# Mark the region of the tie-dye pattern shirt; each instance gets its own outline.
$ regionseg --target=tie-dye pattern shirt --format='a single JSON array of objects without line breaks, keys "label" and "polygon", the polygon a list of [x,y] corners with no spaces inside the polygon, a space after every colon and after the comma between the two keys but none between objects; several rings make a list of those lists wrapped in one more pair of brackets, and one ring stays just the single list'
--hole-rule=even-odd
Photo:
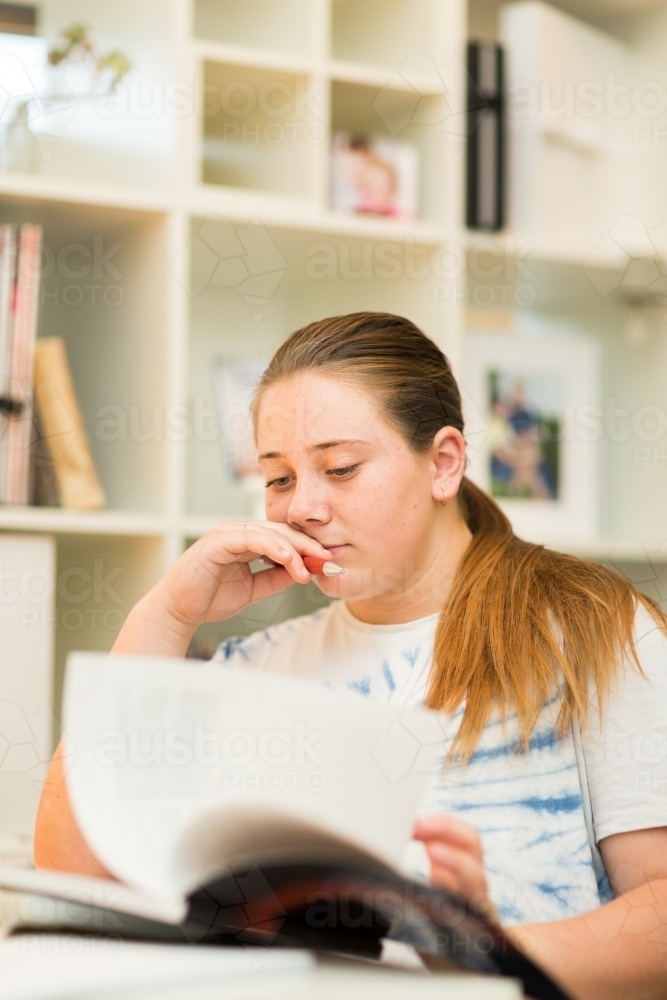
[{"label": "tie-dye pattern shirt", "polygon": [[[504,923],[554,921],[590,911],[613,896],[596,842],[613,833],[667,824],[667,641],[642,609],[637,614],[638,649],[646,678],[629,668],[619,671],[619,682],[600,720],[595,711],[584,734],[577,725],[560,741],[553,730],[558,710],[557,696],[544,706],[526,753],[518,751],[517,721],[510,716],[504,726],[492,716],[467,766],[442,769],[442,762],[459,726],[463,708],[446,720],[446,732],[438,765],[431,776],[420,814],[451,813],[471,823],[480,831],[490,894]],[[213,657],[216,662],[311,677],[333,688],[344,686],[367,696],[382,698],[405,708],[423,707],[426,694],[437,615],[400,625],[370,625],[356,620],[343,602],[335,602],[327,608],[244,637],[224,640]],[[417,877],[426,877],[427,863],[422,845],[413,842],[406,863]]]}]

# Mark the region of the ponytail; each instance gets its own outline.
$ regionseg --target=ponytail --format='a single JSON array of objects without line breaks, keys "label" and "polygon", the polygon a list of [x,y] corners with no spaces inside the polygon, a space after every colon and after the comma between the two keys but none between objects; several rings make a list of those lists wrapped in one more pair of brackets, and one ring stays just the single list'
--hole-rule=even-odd
[{"label": "ponytail", "polygon": [[625,654],[641,672],[634,641],[634,622],[637,605],[644,605],[662,631],[667,631],[665,615],[653,601],[637,591],[629,580],[599,565],[517,539],[508,520],[493,499],[465,478],[461,490],[462,508],[473,537],[460,566],[437,627],[427,707],[451,713],[465,702],[464,716],[449,756],[466,760],[471,755],[495,707],[504,721],[510,712],[516,712],[520,749],[527,749],[531,733],[546,701],[560,691],[556,732],[561,736],[571,727],[575,713],[585,726],[589,709],[590,682],[595,685],[601,707],[614,672]]}]

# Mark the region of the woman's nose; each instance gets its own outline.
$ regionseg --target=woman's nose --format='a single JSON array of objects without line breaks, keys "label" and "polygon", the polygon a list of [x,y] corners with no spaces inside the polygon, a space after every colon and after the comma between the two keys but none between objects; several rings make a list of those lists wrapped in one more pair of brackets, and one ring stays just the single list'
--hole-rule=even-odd
[{"label": "woman's nose", "polygon": [[326,523],[330,518],[330,513],[328,505],[315,486],[311,484],[297,484],[291,497],[287,515],[288,524],[293,527],[305,529],[314,523]]}]

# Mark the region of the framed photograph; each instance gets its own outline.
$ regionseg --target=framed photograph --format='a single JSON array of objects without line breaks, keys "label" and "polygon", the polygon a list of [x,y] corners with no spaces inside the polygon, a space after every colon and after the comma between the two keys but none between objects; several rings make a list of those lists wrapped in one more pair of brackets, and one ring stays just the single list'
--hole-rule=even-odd
[{"label": "framed photograph", "polygon": [[470,478],[492,495],[509,517],[517,534],[531,541],[554,544],[592,540],[599,535],[599,460],[600,436],[595,419],[599,401],[597,344],[583,337],[567,336],[512,337],[499,334],[472,333],[468,336],[466,394]]},{"label": "framed photograph", "polygon": [[222,467],[228,481],[243,482],[262,475],[258,462],[250,406],[255,390],[271,358],[263,356],[235,359],[215,358],[211,365],[212,388],[220,431],[220,446]]},{"label": "framed photograph", "polygon": [[332,164],[332,208],[336,211],[352,214],[378,215],[410,220],[416,218],[418,213],[418,181],[419,165],[417,148],[408,143],[350,132],[336,132],[333,137]]}]

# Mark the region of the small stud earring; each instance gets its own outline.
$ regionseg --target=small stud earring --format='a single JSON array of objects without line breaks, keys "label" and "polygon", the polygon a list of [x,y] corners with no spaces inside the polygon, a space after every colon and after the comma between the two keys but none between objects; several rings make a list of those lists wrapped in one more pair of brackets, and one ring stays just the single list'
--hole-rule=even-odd
[{"label": "small stud earring", "polygon": [[443,499],[440,500],[440,503],[444,506],[446,506],[448,502],[449,498],[446,492],[443,492]]}]

